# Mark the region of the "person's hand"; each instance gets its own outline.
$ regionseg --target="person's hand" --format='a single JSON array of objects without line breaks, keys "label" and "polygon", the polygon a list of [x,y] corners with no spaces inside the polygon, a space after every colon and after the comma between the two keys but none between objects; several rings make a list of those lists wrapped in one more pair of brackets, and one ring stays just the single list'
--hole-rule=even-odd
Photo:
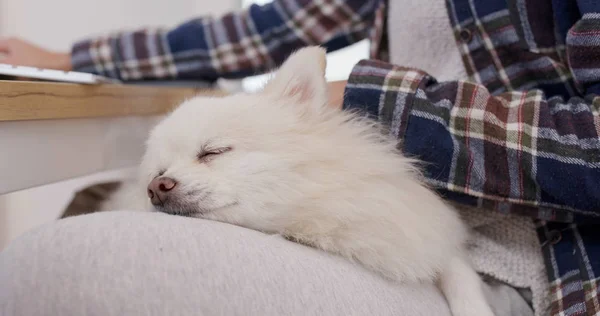
[{"label": "person's hand", "polygon": [[344,94],[345,89],[347,82],[348,81],[334,81],[328,83],[329,103],[329,105],[339,109],[341,109],[343,104]]},{"label": "person's hand", "polygon": [[69,53],[59,53],[50,51],[23,40],[16,38],[5,38],[0,40],[0,63],[15,65],[70,71],[72,69],[70,55]]}]

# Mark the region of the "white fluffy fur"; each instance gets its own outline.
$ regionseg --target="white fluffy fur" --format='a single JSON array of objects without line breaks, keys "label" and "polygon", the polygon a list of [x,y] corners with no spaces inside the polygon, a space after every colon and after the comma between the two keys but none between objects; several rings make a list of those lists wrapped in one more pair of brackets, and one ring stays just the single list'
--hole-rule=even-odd
[{"label": "white fluffy fur", "polygon": [[[327,106],[327,90],[324,78],[325,52],[319,48],[307,48],[296,53],[283,65],[263,91],[256,94],[242,94],[221,98],[194,98],[184,103],[155,128],[149,138],[147,151],[141,165],[141,185],[135,187],[136,202],[116,197],[107,207],[116,208],[122,203],[131,208],[131,203],[145,203],[144,207],[151,207],[145,194],[147,184],[162,172],[179,182],[162,211],[230,223],[272,234],[280,234],[308,245],[346,257],[390,279],[401,282],[437,282],[446,297],[455,316],[480,316],[493,315],[483,296],[478,275],[464,259],[463,244],[467,236],[467,231],[457,214],[436,195],[423,185],[413,161],[404,157],[395,148],[396,142],[382,136],[376,124],[363,118]],[[231,150],[202,161],[196,159],[200,151],[231,147]]]}]

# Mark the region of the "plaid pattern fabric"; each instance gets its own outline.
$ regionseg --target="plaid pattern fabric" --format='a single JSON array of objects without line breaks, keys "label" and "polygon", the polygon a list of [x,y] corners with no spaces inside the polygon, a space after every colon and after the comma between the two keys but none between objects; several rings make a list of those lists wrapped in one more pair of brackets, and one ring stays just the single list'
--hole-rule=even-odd
[{"label": "plaid pattern fabric", "polygon": [[549,88],[542,83],[534,89],[518,91],[512,90],[494,94],[486,86],[473,82],[451,82],[439,83],[420,70],[395,66],[379,61],[361,61],[354,69],[346,89],[344,104],[346,109],[363,111],[388,126],[387,132],[399,139],[405,154],[425,161],[425,179],[444,196],[455,201],[507,213],[526,215],[538,220],[538,233],[551,285],[551,315],[595,315],[600,312],[600,299],[596,275],[600,273],[600,229],[591,223],[597,222],[600,215],[600,97],[592,94],[585,98],[577,96],[565,101],[560,95],[548,98],[541,87]]},{"label": "plaid pattern fabric", "polygon": [[[551,287],[550,315],[599,315],[600,309],[597,276],[600,272],[600,230],[597,222],[600,211],[600,78],[600,1],[506,0],[447,0],[448,11],[465,66],[473,83],[455,83],[437,84],[430,78],[425,78],[413,94],[417,96],[411,105],[410,120],[404,140],[404,150],[432,162],[427,171],[430,182],[449,198],[490,209],[529,215],[539,220],[538,231]],[[437,150],[426,155],[427,145]]]},{"label": "plaid pattern fabric", "polygon": [[438,83],[425,73],[419,70],[395,66],[379,61],[362,61],[354,69],[348,83],[344,103],[346,109],[365,112],[388,126],[387,132],[400,140],[404,153],[409,156],[414,156],[426,162],[425,171],[426,180],[445,197],[459,202],[507,213],[517,213],[538,219],[538,233],[551,285],[551,315],[596,315],[600,310],[597,276],[600,272],[600,230],[598,225],[593,225],[600,212],[600,97],[573,98],[566,102],[558,96],[547,100],[541,90],[514,91],[493,95],[484,86],[469,82],[454,82]]},{"label": "plaid pattern fabric", "polygon": [[[600,25],[600,12],[588,13],[583,15],[581,20],[576,23],[569,31],[567,37],[567,44],[569,48],[568,61],[573,73],[573,75],[579,91],[596,94],[600,94],[600,83],[598,78],[600,77],[600,44],[598,46]],[[595,10],[600,11],[600,7]]]},{"label": "plaid pattern fabric", "polygon": [[542,90],[514,91],[493,95],[485,86],[470,82],[454,82],[438,83],[422,71],[394,66],[378,61],[363,61],[356,66],[348,83],[345,104],[350,109],[360,108],[390,127],[389,132],[402,140],[405,152],[427,162],[426,172],[429,183],[449,198],[463,203],[507,213],[517,213],[544,220],[557,222],[590,221],[600,217],[600,128],[600,97],[583,98],[575,98],[565,101],[559,97],[545,98]]},{"label": "plaid pattern fabric", "polygon": [[599,276],[600,270],[598,266],[600,261],[600,245],[598,241],[598,225],[580,225],[539,222],[538,227],[538,234],[542,243],[542,247],[547,266],[548,276],[551,282],[549,291],[554,301],[548,314],[555,315],[598,315],[600,311],[600,297],[598,293]]},{"label": "plaid pattern fabric", "polygon": [[466,69],[472,80],[486,86],[492,94],[515,90],[538,89],[551,92],[552,96],[570,97],[575,94],[571,71],[566,67],[564,37],[554,38],[553,21],[547,17],[553,17],[551,0],[512,0],[508,1],[458,0],[448,2],[449,13],[454,29],[459,49],[462,55]]},{"label": "plaid pattern fabric", "polygon": [[362,61],[354,69],[348,83],[344,103],[346,109],[364,112],[389,126],[387,132],[398,138],[405,154],[425,161],[425,176],[430,185],[448,199],[486,209],[531,216],[538,221],[538,234],[551,286],[548,292],[551,296],[550,315],[597,315],[600,311],[598,286],[600,271],[600,226],[596,224],[600,209],[600,97],[591,94],[588,98],[575,97],[566,102],[561,97],[545,98],[542,90],[512,91],[494,95],[484,86],[469,82],[452,82],[438,83],[423,71],[395,66],[379,61]]},{"label": "plaid pattern fabric", "polygon": [[330,51],[345,47],[367,37],[372,29],[377,11],[379,18],[383,18],[381,12],[383,2],[379,0],[317,0],[276,0],[263,6],[253,5],[247,10],[222,16],[218,19],[207,17],[192,20],[170,31],[161,29],[126,32],[80,41],[72,47],[72,63],[75,70],[94,73],[126,80],[168,78],[214,80],[220,77],[235,78],[266,72],[284,61],[291,52],[307,45],[323,45]]}]

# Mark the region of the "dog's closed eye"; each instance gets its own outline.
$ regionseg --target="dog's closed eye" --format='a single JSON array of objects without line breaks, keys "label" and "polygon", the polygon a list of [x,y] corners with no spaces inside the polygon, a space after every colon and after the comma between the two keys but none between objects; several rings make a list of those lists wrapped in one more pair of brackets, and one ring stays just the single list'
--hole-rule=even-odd
[{"label": "dog's closed eye", "polygon": [[207,148],[200,151],[197,156],[198,161],[202,162],[206,162],[214,158],[218,155],[222,154],[231,150],[233,148],[229,147],[222,147],[218,148],[210,149]]}]

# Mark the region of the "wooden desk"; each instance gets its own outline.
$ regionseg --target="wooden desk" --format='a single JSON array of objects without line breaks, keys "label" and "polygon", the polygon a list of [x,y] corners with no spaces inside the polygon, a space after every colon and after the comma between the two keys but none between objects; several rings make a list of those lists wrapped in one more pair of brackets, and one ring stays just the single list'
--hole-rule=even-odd
[{"label": "wooden desk", "polygon": [[135,166],[144,150],[144,142],[148,132],[161,116],[185,99],[197,95],[224,95],[220,91],[189,88],[119,85],[100,85],[96,86],[71,84],[12,81],[0,81],[0,194],[91,174]]},{"label": "wooden desk", "polygon": [[16,81],[0,81],[0,121],[82,118],[87,117],[139,116],[163,114],[171,109],[185,99],[197,95],[221,95],[224,93],[214,90],[203,90],[191,88],[158,87],[119,85],[85,85],[54,83],[47,83]]}]

